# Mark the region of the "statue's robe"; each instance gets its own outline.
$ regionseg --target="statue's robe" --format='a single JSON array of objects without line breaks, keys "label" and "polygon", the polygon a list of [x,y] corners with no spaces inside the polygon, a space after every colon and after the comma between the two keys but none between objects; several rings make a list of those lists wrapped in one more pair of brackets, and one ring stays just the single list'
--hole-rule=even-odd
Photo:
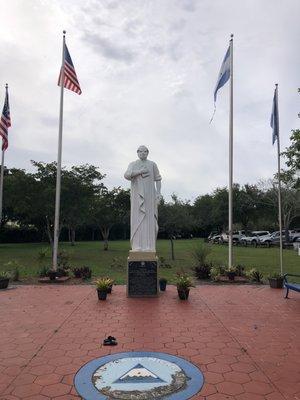
[{"label": "statue's robe", "polygon": [[[146,160],[141,160],[139,159],[130,163],[127,170],[124,175],[126,179],[131,180],[131,246],[133,251],[144,251],[155,252],[158,229],[157,216],[157,198],[156,194],[155,181],[160,181],[161,177],[157,166],[154,161]],[[145,165],[149,172],[149,176],[145,177],[140,175],[133,177],[134,173],[140,170]]]}]

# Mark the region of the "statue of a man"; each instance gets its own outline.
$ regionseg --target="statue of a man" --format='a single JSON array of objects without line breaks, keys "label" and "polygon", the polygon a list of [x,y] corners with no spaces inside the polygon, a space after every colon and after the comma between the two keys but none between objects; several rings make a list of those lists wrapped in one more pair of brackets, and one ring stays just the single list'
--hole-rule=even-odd
[{"label": "statue of a man", "polygon": [[126,179],[131,180],[131,243],[132,251],[139,251],[156,252],[156,241],[158,229],[157,216],[157,206],[161,196],[161,177],[156,163],[147,159],[149,151],[146,146],[140,146],[137,151],[139,159],[130,163],[124,175]]}]

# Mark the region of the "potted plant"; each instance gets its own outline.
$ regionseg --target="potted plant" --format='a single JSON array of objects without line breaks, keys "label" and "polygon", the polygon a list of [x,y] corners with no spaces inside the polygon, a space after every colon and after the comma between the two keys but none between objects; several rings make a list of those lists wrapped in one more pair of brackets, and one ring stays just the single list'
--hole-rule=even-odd
[{"label": "potted plant", "polygon": [[10,275],[8,272],[4,271],[0,271],[0,289],[5,289],[7,288],[9,283]]},{"label": "potted plant", "polygon": [[191,277],[186,274],[183,273],[182,275],[181,273],[177,275],[176,284],[179,298],[182,300],[187,300],[189,296],[189,292],[191,287],[194,287],[193,281]]},{"label": "potted plant", "polygon": [[160,291],[164,291],[166,290],[167,280],[167,279],[162,277],[162,278],[159,279],[159,281]]},{"label": "potted plant", "polygon": [[251,281],[259,283],[262,283],[263,278],[263,274],[256,269],[257,268],[253,268],[249,270],[249,271],[246,275]]},{"label": "potted plant", "polygon": [[99,278],[99,279],[95,281],[96,286],[99,300],[106,300],[108,291],[111,286],[112,282],[113,281],[109,278],[103,277],[105,278]]},{"label": "potted plant", "polygon": [[236,273],[236,268],[234,267],[228,267],[225,271],[227,276],[229,280],[233,281],[235,279]]},{"label": "potted plant", "polygon": [[114,284],[114,280],[108,277],[107,280],[110,281],[109,288],[108,286],[107,293],[110,294],[111,294],[113,285]]},{"label": "potted plant", "polygon": [[284,279],[283,276],[278,273],[273,273],[275,274],[271,274],[268,278],[270,287],[273,288],[283,288],[283,283]]}]

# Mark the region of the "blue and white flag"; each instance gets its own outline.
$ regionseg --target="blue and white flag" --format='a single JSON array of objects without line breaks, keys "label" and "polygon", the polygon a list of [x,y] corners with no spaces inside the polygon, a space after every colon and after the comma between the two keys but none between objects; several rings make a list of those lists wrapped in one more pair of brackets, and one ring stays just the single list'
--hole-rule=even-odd
[{"label": "blue and white flag", "polygon": [[214,95],[214,101],[216,104],[217,94],[218,90],[225,85],[225,83],[229,80],[230,76],[230,45],[229,47],[224,58],[219,74],[217,83],[215,88]]},{"label": "blue and white flag", "polygon": [[229,46],[224,58],[218,77],[217,83],[214,92],[214,110],[210,123],[212,122],[216,110],[216,106],[217,94],[218,90],[225,85],[225,83],[229,80],[230,76],[230,46]]},{"label": "blue and white flag", "polygon": [[274,146],[274,144],[277,138],[278,141],[279,131],[279,115],[278,110],[277,91],[277,85],[274,92],[273,103],[272,112],[271,116],[270,125],[273,130],[272,137],[272,143]]}]

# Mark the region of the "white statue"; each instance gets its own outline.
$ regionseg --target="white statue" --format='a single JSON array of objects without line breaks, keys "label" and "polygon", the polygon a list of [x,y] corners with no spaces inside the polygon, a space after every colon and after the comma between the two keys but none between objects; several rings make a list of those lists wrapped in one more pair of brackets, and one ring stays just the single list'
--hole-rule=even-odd
[{"label": "white statue", "polygon": [[130,163],[124,175],[126,179],[131,180],[131,243],[132,251],[138,251],[155,252],[158,228],[157,217],[157,206],[161,196],[161,177],[156,163],[147,159],[149,151],[146,146],[140,146],[137,151],[139,159]]}]

